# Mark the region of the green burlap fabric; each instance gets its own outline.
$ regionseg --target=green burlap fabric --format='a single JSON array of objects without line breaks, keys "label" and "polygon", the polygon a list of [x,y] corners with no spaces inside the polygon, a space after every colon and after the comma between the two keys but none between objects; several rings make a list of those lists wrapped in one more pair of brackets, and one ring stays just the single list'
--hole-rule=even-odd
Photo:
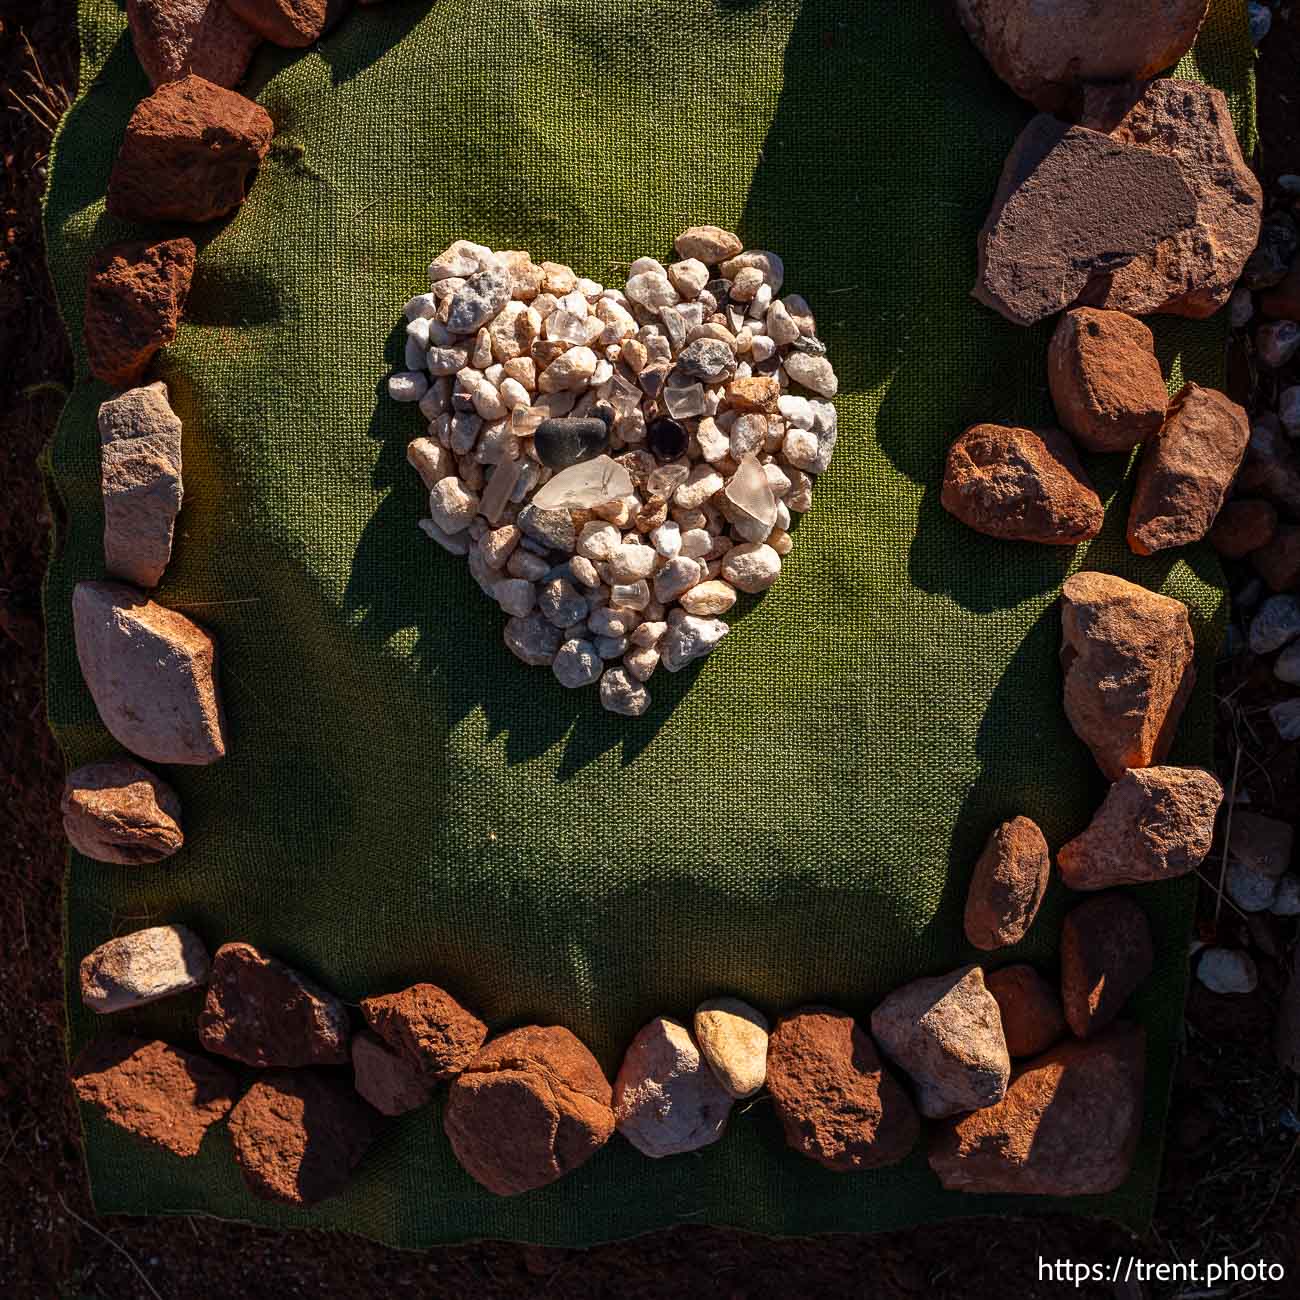
[{"label": "green burlap fabric", "polygon": [[[971,300],[976,234],[1027,108],[1000,85],[941,5],[904,0],[396,0],[353,15],[309,53],[263,50],[248,88],[273,115],[279,133],[248,201],[235,219],[206,229],[185,325],[157,367],[185,424],[185,505],[160,598],[218,633],[231,753],[215,767],[167,770],[185,805],[186,848],[159,867],[126,870],[72,856],[66,898],[71,1048],[105,1027],[76,997],[77,962],[110,935],[172,919],[192,925],[211,944],[246,939],[305,969],[349,1000],[428,978],[453,988],[495,1026],[556,1021],[582,1036],[612,1075],[624,1044],[654,1014],[686,1015],[706,995],[735,991],[771,1012],[813,998],[864,1014],[892,986],[978,958],[962,939],[961,910],[972,861],[995,822],[1025,812],[1058,844],[1084,824],[1105,787],[1060,711],[1055,597],[1071,565],[1111,568],[1189,603],[1201,648],[1201,681],[1175,757],[1210,761],[1211,678],[1222,577],[1205,547],[1139,562],[1123,548],[1124,463],[1095,457],[1089,468],[1110,505],[1108,534],[1078,553],[983,540],[941,511],[937,488],[946,444],[972,421],[1046,421],[1046,328],[1014,328]],[[841,379],[840,444],[777,587],[734,620],[732,634],[697,672],[655,677],[647,716],[621,720],[508,655],[501,618],[455,560],[416,531],[423,495],[403,456],[419,416],[383,397],[384,376],[400,363],[401,304],[423,287],[429,258],[459,236],[562,261],[611,283],[638,254],[667,254],[679,229],[709,220],[785,256],[788,288],[810,298]],[[337,1225],[406,1247],[480,1236],[580,1245],[680,1223],[716,1223],[778,1233],[879,1229],[961,1214],[1058,1208],[1061,1203],[942,1194],[920,1151],[897,1169],[838,1176],[785,1150],[769,1103],[740,1107],[724,1140],[697,1155],[652,1162],[618,1138],[572,1178],[519,1199],[495,1200],[461,1171],[428,1110],[392,1123],[345,1195],[302,1214],[256,1201],[242,1187],[223,1128],[188,1162],[143,1147],[86,1113],[87,1154],[100,1211],[202,1212],[272,1224]],[[51,264],[79,370],[48,466],[68,519],[48,580],[50,718],[71,765],[116,753],[77,671],[69,609],[74,582],[102,574],[96,410],[109,391],[87,378],[81,336],[84,267],[94,247],[142,232],[105,217],[101,195],[128,115],[147,90],[118,3],[82,0],[83,91],[60,132],[47,209]],[[1151,1034],[1147,1127],[1132,1179],[1116,1194],[1068,1204],[1140,1225],[1150,1215],[1181,1007],[1192,881],[1140,892],[1155,932],[1159,967],[1133,1006]],[[1222,85],[1249,137],[1253,86],[1241,4],[1220,4],[1183,72]],[[1220,380],[1222,327],[1167,320],[1157,326],[1172,383]],[[112,1026],[193,1042],[194,999],[115,1019]],[[1055,883],[1030,938],[998,959],[1052,962],[1065,894]]]}]

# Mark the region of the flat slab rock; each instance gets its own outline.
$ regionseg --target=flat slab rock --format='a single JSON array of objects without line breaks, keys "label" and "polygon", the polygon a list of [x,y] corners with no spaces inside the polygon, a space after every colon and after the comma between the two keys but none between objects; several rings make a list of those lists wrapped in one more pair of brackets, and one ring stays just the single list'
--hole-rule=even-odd
[{"label": "flat slab rock", "polygon": [[201,987],[206,983],[209,971],[209,957],[203,941],[192,931],[181,925],[165,925],[138,930],[107,941],[83,958],[80,967],[80,990],[83,1003],[98,1014],[112,1013],[153,1002]]},{"label": "flat slab rock", "polygon": [[457,1160],[471,1177],[499,1196],[517,1195],[552,1183],[587,1162],[615,1131],[611,1088],[593,1054],[569,1031],[561,1027],[530,1026],[508,1032],[489,1042],[463,1072],[451,1082],[443,1117],[445,1130]]},{"label": "flat slab rock", "polygon": [[148,588],[159,584],[171,556],[174,526],[182,501],[182,425],[170,406],[166,384],[160,382],[125,392],[101,405],[97,421],[101,442],[101,484],[105,519],[104,534],[105,565],[110,575]]},{"label": "flat slab rock", "polygon": [[1036,1056],[1053,1045],[1065,1034],[1066,1025],[1060,999],[1055,990],[1033,966],[1021,962],[985,974],[986,987],[997,1003],[1009,1054],[1013,1058]]},{"label": "flat slab rock", "polygon": [[1128,771],[1114,784],[1086,830],[1060,848],[1056,859],[1065,886],[1081,891],[1155,882],[1181,877],[1197,869],[1211,848],[1216,815],[1225,793],[1215,776],[1201,769],[1159,766]]},{"label": "flat slab rock", "polygon": [[257,1198],[295,1205],[311,1205],[341,1193],[379,1131],[379,1116],[344,1083],[318,1071],[274,1071],[261,1076],[233,1108],[228,1125],[235,1158],[246,1186]]},{"label": "flat slab rock", "polygon": [[1100,132],[1066,124],[1047,114],[1039,114],[1023,130],[1006,162],[990,212],[979,235],[979,271],[973,295],[1014,323],[1032,325],[1075,303],[1094,277],[1113,272],[1140,254],[1152,252],[1162,240],[1190,227],[1196,219],[1196,200],[1176,160],[1121,143]]},{"label": "flat slab rock", "polygon": [[643,1154],[654,1159],[693,1151],[716,1142],[723,1136],[733,1103],[732,1096],[706,1062],[686,1025],[667,1017],[658,1017],[643,1027],[628,1046],[613,1086],[613,1106],[617,1130]]},{"label": "flat slab rock", "polygon": [[1064,674],[1064,708],[1073,730],[1092,752],[1103,773],[1114,782],[1127,770],[1159,763],[1167,755],[1195,681],[1194,639],[1186,606],[1114,575],[1088,571],[1071,575],[1062,586],[1062,662]]},{"label": "flat slab rock", "polygon": [[225,0],[127,0],[127,12],[135,54],[154,87],[194,73],[217,85],[229,88],[242,82],[261,37],[232,13]]},{"label": "flat slab rock", "polygon": [[944,1123],[931,1136],[928,1161],[945,1189],[965,1192],[1055,1196],[1099,1194],[1114,1190],[1128,1178],[1142,1126],[1146,1039],[1140,1026],[1118,1026],[1087,1042],[1067,1041],[1023,1065],[1011,1079],[1005,1098],[996,1105]]},{"label": "flat slab rock", "polygon": [[1000,824],[991,834],[976,864],[968,892],[964,918],[965,935],[971,944],[986,952],[1019,942],[1031,925],[1044,896],[1050,875],[1051,861],[1049,848],[1041,830],[1030,818],[1019,816]]},{"label": "flat slab rock", "polygon": [[126,1036],[105,1036],[90,1042],[71,1063],[71,1079],[78,1098],[98,1110],[106,1120],[150,1144],[187,1158],[196,1154],[208,1129],[228,1114],[239,1092],[235,1075],[213,1061],[162,1042]]},{"label": "flat slab rock", "polygon": [[872,1034],[886,1055],[909,1075],[917,1087],[919,1111],[928,1118],[937,1118],[996,1104],[1005,1094],[1011,1067],[997,1003],[985,987],[981,967],[970,965],[944,975],[915,980],[888,995],[871,1014]]},{"label": "flat slab rock", "polygon": [[1116,1020],[1131,995],[1144,983],[1154,966],[1154,947],[1146,914],[1136,902],[1121,894],[1106,894],[1085,901],[1067,914],[1062,926],[1060,946],[1062,1007],[1068,1024],[1077,1038],[1086,1039]]},{"label": "flat slab rock", "polygon": [[768,1057],[767,1086],[790,1148],[836,1172],[857,1172],[898,1163],[912,1151],[920,1135],[920,1120],[906,1090],[885,1067],[869,1035],[848,1014],[823,1006],[804,1006],[779,1018],[771,1036]]},{"label": "flat slab rock", "polygon": [[346,1008],[338,999],[294,969],[244,942],[221,945],[213,957],[206,1002],[198,1020],[199,1039],[206,1050],[259,1067],[286,1067],[339,1064],[349,1061],[348,1043],[350,1030]]},{"label": "flat slab rock", "polygon": [[361,1002],[361,1010],[370,1028],[393,1050],[400,1053],[432,1081],[446,1080],[465,1069],[481,1049],[487,1037],[487,1026],[448,992],[432,984],[420,983],[396,993],[365,998]]},{"label": "flat slab rock", "polygon": [[64,831],[74,850],[98,861],[134,866],[155,863],[173,855],[183,845],[180,799],[169,785],[148,770],[129,760],[113,760],[86,765],[71,772],[66,779],[61,803]]},{"label": "flat slab rock", "polygon": [[403,1114],[427,1104],[433,1095],[436,1083],[404,1054],[393,1049],[379,1035],[363,1029],[351,1037],[351,1049],[354,1083],[357,1093],[380,1113],[391,1116]]},{"label": "flat slab rock", "polygon": [[152,762],[200,765],[215,762],[225,754],[225,724],[216,681],[217,647],[211,634],[182,614],[155,603],[134,588],[120,583],[80,582],[73,593],[74,634],[80,668],[104,724],[119,744]]}]

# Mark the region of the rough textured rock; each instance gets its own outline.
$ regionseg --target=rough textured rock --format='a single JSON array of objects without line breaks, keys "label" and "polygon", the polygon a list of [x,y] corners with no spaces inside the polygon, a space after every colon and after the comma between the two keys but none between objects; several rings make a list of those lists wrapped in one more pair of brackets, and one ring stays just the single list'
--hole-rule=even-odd
[{"label": "rough textured rock", "polygon": [[964,921],[966,937],[975,947],[988,951],[1019,942],[1031,925],[1046,890],[1051,868],[1050,851],[1040,828],[1030,818],[1018,816],[995,827],[976,863],[967,898]]},{"label": "rough textured rock", "polygon": [[1070,546],[1098,535],[1105,517],[1101,501],[1092,487],[1067,436],[1053,428],[1034,430],[980,423],[968,429],[950,446],[940,500],[947,510],[974,530],[1001,539]]},{"label": "rough textured rock", "polygon": [[1210,530],[1240,465],[1249,440],[1249,423],[1244,409],[1219,392],[1189,383],[1174,400],[1163,428],[1144,445],[1128,522],[1129,547],[1141,556],[1202,539]]},{"label": "rough textured rock", "polygon": [[104,1036],[93,1041],[78,1054],[71,1066],[71,1081],[80,1100],[95,1107],[106,1120],[146,1141],[180,1156],[195,1156],[208,1129],[230,1111],[238,1092],[237,1080],[228,1070],[205,1058],[164,1043],[125,1036]]},{"label": "rough textured rock", "polygon": [[1175,159],[1196,200],[1195,223],[1161,241],[1152,252],[1140,254],[1125,266],[1093,280],[1083,295],[1084,301],[1137,314],[1163,312],[1198,318],[1210,316],[1226,303],[1259,239],[1263,204],[1261,186],[1243,158],[1224,93],[1200,83],[1160,78],[1144,86],[1089,86],[1084,88],[1079,125],[1108,133],[1112,139]]},{"label": "rough textured rock", "polygon": [[351,1054],[356,1092],[367,1102],[382,1114],[396,1116],[424,1106],[433,1095],[436,1082],[405,1055],[393,1049],[376,1034],[364,1029],[351,1038]]},{"label": "rough textured rock", "polygon": [[174,524],[182,502],[181,423],[169,404],[166,384],[160,382],[121,394],[100,406],[97,423],[101,442],[101,483],[105,519],[104,534],[105,564],[109,574],[148,588],[159,584],[171,555]]},{"label": "rough textured rock", "polygon": [[1128,769],[1160,762],[1168,753],[1195,680],[1194,639],[1185,605],[1113,575],[1089,571],[1072,575],[1063,583],[1061,660],[1064,674],[1064,708],[1074,731],[1092,752],[1103,773],[1114,782]]},{"label": "rough textured rock", "polygon": [[742,1099],[757,1093],[765,1081],[770,1024],[762,1013],[740,999],[721,996],[702,1003],[696,1010],[693,1023],[695,1040],[701,1054],[724,1088],[733,1098]]},{"label": "rough textured rock", "polygon": [[181,238],[152,243],[137,242],[107,246],[93,255],[88,269],[84,327],[84,338],[91,372],[99,379],[114,388],[128,388],[140,381],[156,353],[173,341],[191,284],[197,250],[192,240]]},{"label": "rough textured rock", "polygon": [[1145,1066],[1145,1035],[1140,1027],[1123,1025],[1086,1042],[1068,1041],[1027,1063],[1013,1076],[1003,1102],[941,1125],[930,1138],[929,1163],[946,1189],[970,1192],[1058,1196],[1098,1194],[1113,1190],[1127,1179],[1141,1131]]},{"label": "rough textured rock", "polygon": [[154,87],[194,73],[217,85],[229,88],[241,83],[261,38],[232,12],[225,0],[127,0],[127,11],[136,55]]},{"label": "rough textured rock", "polygon": [[986,988],[998,1004],[1009,1055],[1014,1059],[1035,1056],[1049,1048],[1065,1034],[1066,1026],[1060,999],[1051,985],[1029,964],[1016,964],[985,974]]},{"label": "rough textured rock", "polygon": [[625,1053],[613,1086],[613,1106],[617,1130],[643,1154],[655,1159],[693,1151],[718,1141],[724,1133],[734,1099],[702,1056],[685,1024],[660,1016],[640,1029]]},{"label": "rough textured rock", "polygon": [[94,860],[128,865],[142,865],[157,862],[174,854],[183,844],[180,801],[172,788],[149,771],[128,760],[114,760],[90,764],[74,770],[65,782],[61,805],[65,834],[75,850]]},{"label": "rough textured rock", "polygon": [[1089,450],[1100,452],[1127,451],[1161,429],[1169,400],[1150,329],[1125,313],[1081,306],[1063,314],[1053,335],[1048,352],[1048,376],[1051,395],[1062,426]]},{"label": "rough textured rock", "polygon": [[1006,161],[994,200],[979,237],[979,269],[974,296],[1015,323],[1030,325],[1074,303],[1094,276],[1116,270],[1140,254],[1152,252],[1160,241],[1191,225],[1196,216],[1196,201],[1175,160],[1118,142],[1101,133],[1068,125],[1042,113],[1027,124]]},{"label": "rough textured rock", "polygon": [[395,993],[361,999],[361,1010],[370,1028],[394,1050],[401,1053],[433,1081],[445,1080],[463,1071],[479,1052],[487,1037],[487,1026],[448,992],[433,984],[420,983]]},{"label": "rough textured rock", "polygon": [[1210,849],[1217,810],[1223,798],[1223,788],[1211,773],[1199,769],[1162,766],[1126,772],[1110,789],[1087,829],[1059,849],[1057,860],[1063,882],[1073,890],[1093,890],[1172,879],[1188,874],[1199,866]]},{"label": "rough textured rock", "polygon": [[1278,515],[1275,507],[1267,501],[1253,498],[1228,501],[1221,509],[1209,535],[1210,542],[1220,554],[1228,558],[1240,559],[1266,545],[1273,538],[1278,522]]},{"label": "rough textured rock", "polygon": [[981,969],[973,964],[944,975],[915,980],[888,995],[871,1014],[871,1032],[883,1051],[912,1078],[918,1089],[918,1107],[922,1115],[933,1119],[995,1104],[1004,1096],[1011,1068],[997,1004],[986,989]]},{"label": "rough textured rock", "polygon": [[894,1164],[904,1159],[914,1147],[921,1131],[919,1117],[906,1091],[884,1066],[870,1037],[848,1014],[826,1007],[807,1005],[779,1018],[769,1044],[767,1086],[789,1147],[836,1172],[855,1172]]},{"label": "rough textured rock", "polygon": [[1122,3],[1080,4],[1075,0],[957,0],[957,8],[967,31],[999,77],[1024,98],[1043,110],[1056,111],[1066,108],[1081,82],[1144,80],[1177,62],[1194,42],[1209,0],[1126,0]]},{"label": "rough textured rock", "polygon": [[1107,894],[1087,900],[1072,910],[1063,921],[1060,946],[1062,1004],[1066,1020],[1077,1038],[1087,1038],[1106,1027],[1119,1016],[1130,996],[1149,976],[1155,959],[1149,924],[1141,906],[1121,894]]},{"label": "rough textured rock", "polygon": [[321,36],[331,15],[329,0],[227,0],[233,13],[268,41],[287,48],[303,48],[312,44]]},{"label": "rough textured rock", "polygon": [[245,943],[228,943],[219,948],[213,958],[206,1001],[198,1021],[199,1039],[206,1050],[259,1067],[292,1067],[310,1065],[342,1064],[348,1061],[349,1023],[346,1008],[337,998],[282,962]]},{"label": "rough textured rock", "polygon": [[582,1165],[608,1140],[614,1129],[611,1089],[594,1057],[574,1035],[564,1028],[531,1026],[506,1033],[488,1043],[467,1069],[452,1081],[444,1114],[444,1126],[457,1159],[470,1175],[498,1196],[516,1195],[549,1184]]},{"label": "rough textured rock", "polygon": [[74,633],[81,670],[105,726],[121,745],[153,762],[200,765],[219,760],[225,753],[224,721],[216,681],[217,648],[211,634],[181,614],[153,603],[135,589],[119,583],[80,582],[73,594]]},{"label": "rough textured rock", "polygon": [[256,1197],[297,1205],[311,1205],[340,1193],[379,1131],[379,1116],[348,1087],[330,1076],[312,1071],[276,1071],[260,1077],[232,1110],[228,1126],[236,1160],[246,1185]]},{"label": "rough textured rock", "polygon": [[121,219],[151,223],[166,221],[204,222],[225,216],[243,204],[253,173],[268,150],[274,129],[271,118],[257,103],[193,74],[163,85],[137,107],[130,120],[108,183],[107,207],[110,214]]},{"label": "rough textured rock", "polygon": [[80,990],[83,1003],[96,1013],[111,1013],[153,1002],[203,986],[209,976],[208,952],[199,936],[182,925],[166,925],[143,929],[109,940],[88,954],[80,963]]}]

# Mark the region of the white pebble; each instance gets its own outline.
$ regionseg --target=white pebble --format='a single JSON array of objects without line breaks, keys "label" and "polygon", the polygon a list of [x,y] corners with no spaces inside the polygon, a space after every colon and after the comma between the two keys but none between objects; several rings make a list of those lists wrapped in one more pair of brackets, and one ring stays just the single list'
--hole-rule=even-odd
[{"label": "white pebble", "polygon": [[429,381],[425,375],[416,370],[412,370],[391,375],[388,381],[388,395],[394,400],[406,403],[417,403],[428,393]]}]

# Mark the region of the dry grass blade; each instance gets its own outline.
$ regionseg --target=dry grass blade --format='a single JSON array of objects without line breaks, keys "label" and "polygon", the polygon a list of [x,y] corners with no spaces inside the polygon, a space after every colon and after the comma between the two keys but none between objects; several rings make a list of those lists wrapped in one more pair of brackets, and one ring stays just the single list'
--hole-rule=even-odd
[{"label": "dry grass blade", "polygon": [[60,119],[70,106],[71,100],[67,89],[60,85],[51,85],[47,79],[38,56],[25,32],[21,36],[31,66],[24,75],[31,88],[24,94],[13,88],[8,88],[8,94],[14,102],[10,106],[11,111],[25,112],[48,134],[52,135]]}]

